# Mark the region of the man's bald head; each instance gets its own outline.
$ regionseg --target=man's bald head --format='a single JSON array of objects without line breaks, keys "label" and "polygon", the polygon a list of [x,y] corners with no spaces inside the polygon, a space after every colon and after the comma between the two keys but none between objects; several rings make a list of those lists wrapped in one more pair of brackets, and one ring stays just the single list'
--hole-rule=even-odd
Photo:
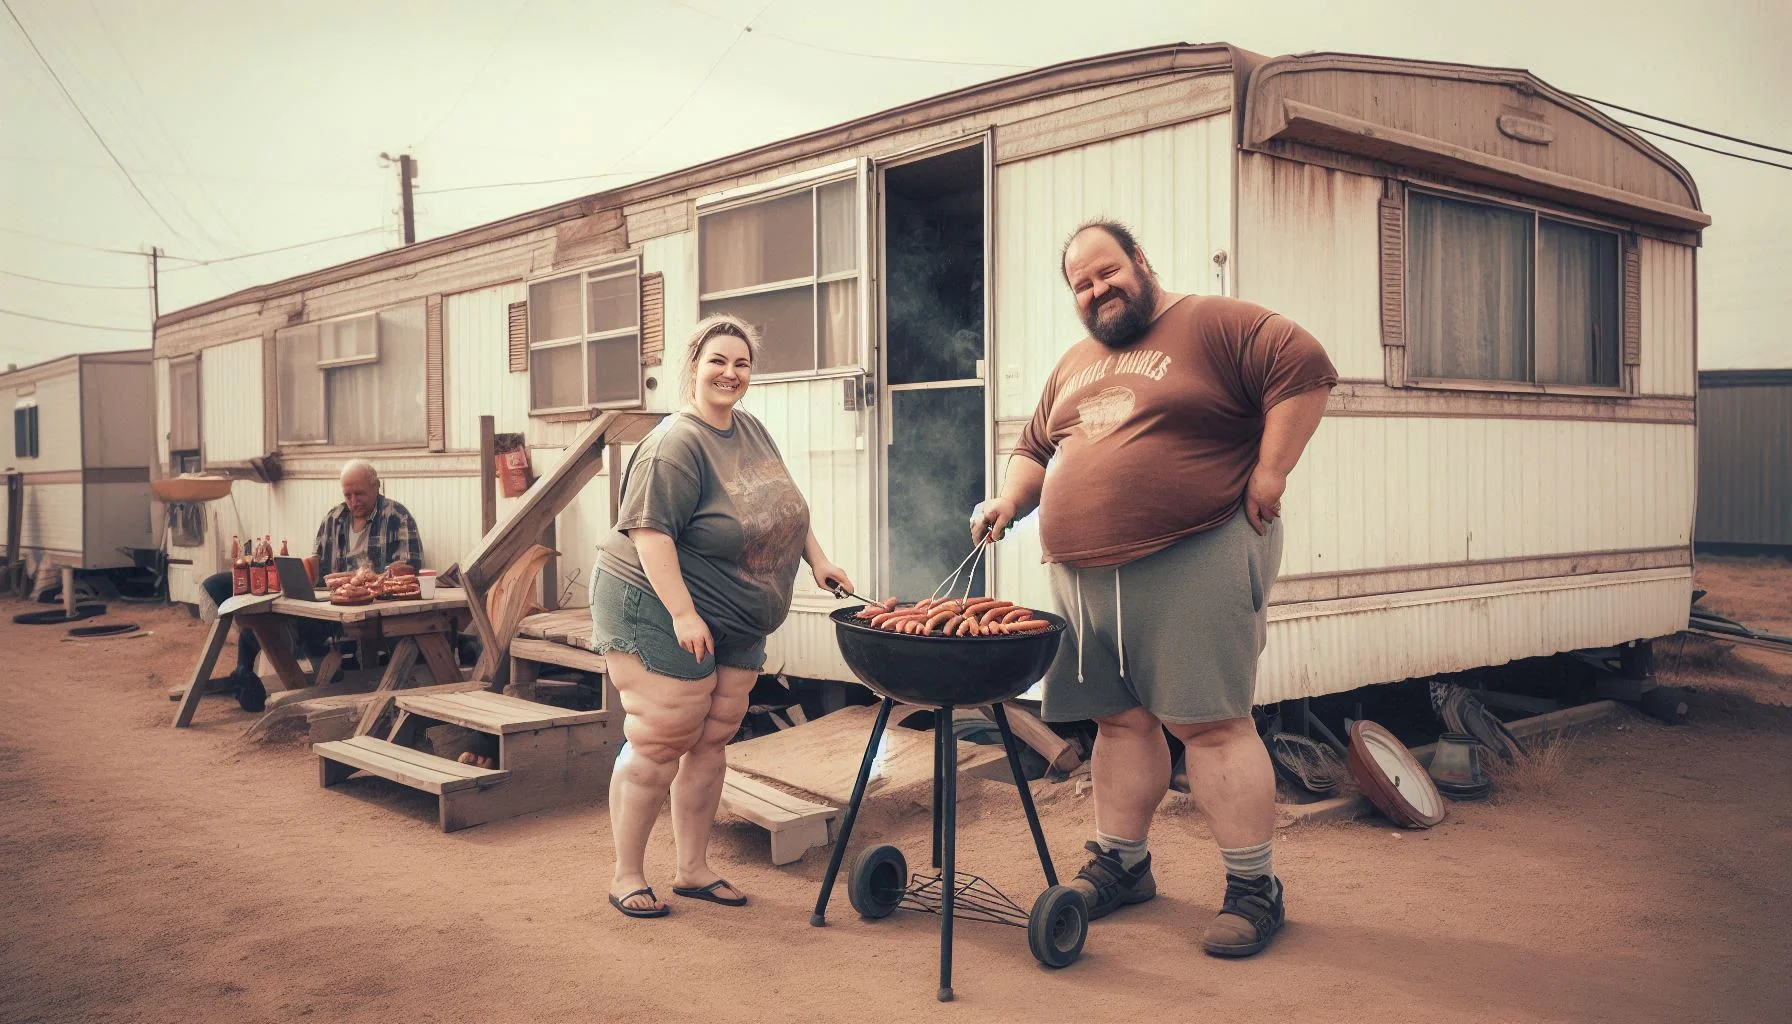
[{"label": "man's bald head", "polygon": [[364,520],[372,514],[380,488],[378,473],[373,464],[364,459],[353,459],[344,464],[339,477],[344,499],[355,519]]}]

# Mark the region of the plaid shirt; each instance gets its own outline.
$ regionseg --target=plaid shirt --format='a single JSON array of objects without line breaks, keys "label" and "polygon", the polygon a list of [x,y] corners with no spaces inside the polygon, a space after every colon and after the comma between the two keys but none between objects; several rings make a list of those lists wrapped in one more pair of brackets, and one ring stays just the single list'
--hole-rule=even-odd
[{"label": "plaid shirt", "polygon": [[[403,505],[377,494],[374,509],[368,520],[367,557],[373,571],[382,571],[391,563],[401,561],[419,569],[423,567],[423,551],[417,523]],[[350,536],[353,518],[345,502],[332,510],[320,526],[315,542],[320,578],[323,574],[351,571],[357,567],[349,564]]]}]

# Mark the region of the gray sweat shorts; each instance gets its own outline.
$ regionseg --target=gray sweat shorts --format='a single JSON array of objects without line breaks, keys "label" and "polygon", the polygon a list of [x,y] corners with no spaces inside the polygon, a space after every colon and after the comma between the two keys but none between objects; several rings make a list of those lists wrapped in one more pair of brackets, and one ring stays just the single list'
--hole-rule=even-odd
[{"label": "gray sweat shorts", "polygon": [[1282,529],[1279,519],[1260,537],[1241,510],[1220,527],[1185,538],[1165,550],[1121,566],[1081,569],[1054,564],[1049,567],[1054,599],[1070,626],[1044,679],[1043,718],[1062,722],[1111,716],[1141,705],[1166,724],[1195,724],[1248,717],[1252,706],[1257,660],[1266,642],[1267,598],[1278,573],[1282,551]]}]

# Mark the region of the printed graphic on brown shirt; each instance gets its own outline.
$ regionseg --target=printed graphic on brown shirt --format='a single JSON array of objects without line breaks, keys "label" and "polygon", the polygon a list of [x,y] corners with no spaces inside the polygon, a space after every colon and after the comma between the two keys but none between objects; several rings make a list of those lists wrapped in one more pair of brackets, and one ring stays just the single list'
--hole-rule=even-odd
[{"label": "printed graphic on brown shirt", "polygon": [[1077,404],[1079,420],[1086,441],[1092,443],[1098,441],[1112,432],[1131,415],[1136,406],[1136,395],[1132,390],[1123,386],[1112,386],[1085,398]]},{"label": "printed graphic on brown shirt", "polygon": [[801,556],[809,525],[808,508],[781,462],[768,460],[743,467],[735,478],[723,484],[733,501],[742,530],[741,570],[755,577],[780,584],[791,577]]}]

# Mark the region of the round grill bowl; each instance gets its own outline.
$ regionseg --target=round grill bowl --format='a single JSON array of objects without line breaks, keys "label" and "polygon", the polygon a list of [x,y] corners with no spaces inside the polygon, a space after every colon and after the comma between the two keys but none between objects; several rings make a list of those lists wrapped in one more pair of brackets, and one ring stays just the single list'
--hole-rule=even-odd
[{"label": "round grill bowl", "polygon": [[1041,679],[1054,658],[1067,624],[1059,615],[1036,611],[1032,614],[1050,623],[1049,628],[1032,634],[997,637],[912,636],[876,629],[853,617],[862,605],[833,611],[837,642],[845,661],[858,679],[879,695],[905,703],[936,708],[948,705],[972,707],[1011,700]]}]

